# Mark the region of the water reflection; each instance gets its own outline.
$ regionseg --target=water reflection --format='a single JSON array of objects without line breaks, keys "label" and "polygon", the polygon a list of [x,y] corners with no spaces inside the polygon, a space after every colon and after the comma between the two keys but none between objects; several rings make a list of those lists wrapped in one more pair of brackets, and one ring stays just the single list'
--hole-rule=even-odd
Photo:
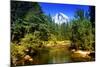
[{"label": "water reflection", "polygon": [[34,65],[47,64],[57,64],[55,63],[59,64],[57,63],[63,63],[76,62],[90,61],[91,61],[91,58],[90,57],[86,57],[84,58],[80,56],[82,55],[78,54],[77,55],[75,54],[74,54],[65,47],[66,48],[50,48],[49,51],[45,52],[45,50],[43,51],[40,50],[40,52],[37,56],[33,57],[33,62],[31,63],[27,63],[23,65]]},{"label": "water reflection", "polygon": [[57,49],[52,49],[50,53],[49,54],[50,56],[49,63],[61,63],[70,62],[71,58],[70,60],[70,52],[67,50],[63,48],[59,48]]}]

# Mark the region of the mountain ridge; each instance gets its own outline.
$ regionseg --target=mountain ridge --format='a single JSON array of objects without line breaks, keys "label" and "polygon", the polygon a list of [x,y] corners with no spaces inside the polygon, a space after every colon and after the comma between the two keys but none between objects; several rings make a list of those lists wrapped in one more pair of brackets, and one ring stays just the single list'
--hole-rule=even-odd
[{"label": "mountain ridge", "polygon": [[56,13],[54,17],[52,18],[54,22],[59,24],[66,23],[69,21],[69,17],[63,13],[59,12],[60,13]]}]

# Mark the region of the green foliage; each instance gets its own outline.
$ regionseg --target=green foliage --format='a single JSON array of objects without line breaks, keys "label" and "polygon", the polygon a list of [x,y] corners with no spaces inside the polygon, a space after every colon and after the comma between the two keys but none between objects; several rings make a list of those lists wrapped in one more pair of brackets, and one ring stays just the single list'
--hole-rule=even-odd
[{"label": "green foliage", "polygon": [[[25,54],[24,50],[28,48],[28,47],[32,47],[32,49],[38,50],[36,51],[40,53],[45,52],[50,50],[45,46],[48,44],[53,45],[57,45],[56,41],[65,41],[70,40],[71,42],[76,44],[76,47],[77,45],[79,49],[88,50],[95,50],[95,27],[93,26],[94,22],[91,22],[89,18],[87,19],[88,15],[84,13],[86,12],[83,11],[85,10],[79,9],[75,12],[75,17],[74,19],[69,21],[70,22],[61,23],[63,24],[58,24],[53,21],[51,16],[50,15],[48,16],[44,14],[43,13],[41,9],[41,8],[38,3],[30,3],[22,2],[24,3],[15,2],[11,2],[12,7],[11,8],[11,39],[11,56],[16,57],[18,56],[23,57]],[[92,16],[91,18],[93,18]],[[51,41],[51,44],[50,43]]]},{"label": "green foliage", "polygon": [[26,2],[12,1],[11,2],[11,40],[14,41],[19,40],[19,39],[24,37],[25,34],[31,32],[31,31],[34,32],[35,28],[37,25],[38,24],[33,24],[39,22],[41,21],[37,21],[35,20],[40,20],[36,17],[39,16],[42,12],[40,6],[39,7],[38,3]]},{"label": "green foliage", "polygon": [[25,46],[16,44],[17,43],[12,43],[11,46],[11,57],[12,57],[16,58],[15,57],[19,58],[24,57],[25,54],[24,51],[26,48]]},{"label": "green foliage", "polygon": [[[81,49],[88,50],[94,50],[93,46],[94,40],[95,35],[94,35],[92,31],[93,31],[92,25],[90,21],[87,19],[83,18],[83,19],[77,19],[79,18],[77,17],[75,18],[78,20],[71,21],[73,22],[72,25],[72,39],[71,37],[72,42],[77,44],[78,47],[81,47]],[[79,10],[78,12],[81,13],[79,15],[80,18],[82,18],[82,16],[85,17],[83,16],[85,15],[80,15],[82,12],[84,12]],[[78,15],[78,14],[76,11],[76,15]]]},{"label": "green foliage", "polygon": [[75,18],[77,18],[79,20],[83,20],[85,18],[84,14],[84,10],[82,9],[77,9],[76,13],[75,14]]}]

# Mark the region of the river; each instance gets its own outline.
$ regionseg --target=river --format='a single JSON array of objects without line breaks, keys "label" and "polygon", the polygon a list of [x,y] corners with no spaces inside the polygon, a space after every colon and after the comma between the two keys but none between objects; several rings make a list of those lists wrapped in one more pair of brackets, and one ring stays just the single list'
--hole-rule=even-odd
[{"label": "river", "polygon": [[[68,48],[66,48],[66,46],[63,47],[53,47],[49,49],[49,51],[48,52],[44,52],[42,53],[41,51],[38,55],[33,58],[33,62],[28,64],[24,64],[24,65],[58,64],[58,63],[71,63],[71,62],[86,62],[86,61],[92,61],[90,57],[85,57],[85,58],[82,57],[79,54],[73,55],[73,53],[72,52],[68,50]],[[74,56],[76,56],[74,57]],[[73,56],[72,55],[73,55]]]}]

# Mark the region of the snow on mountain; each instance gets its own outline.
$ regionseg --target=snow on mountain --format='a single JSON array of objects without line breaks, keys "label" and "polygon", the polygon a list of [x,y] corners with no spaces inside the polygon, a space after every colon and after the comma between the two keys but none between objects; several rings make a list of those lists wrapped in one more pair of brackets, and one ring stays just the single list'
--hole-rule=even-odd
[{"label": "snow on mountain", "polygon": [[64,14],[60,12],[61,13],[57,13],[53,18],[53,20],[54,22],[59,24],[66,23],[69,21],[69,17]]}]

